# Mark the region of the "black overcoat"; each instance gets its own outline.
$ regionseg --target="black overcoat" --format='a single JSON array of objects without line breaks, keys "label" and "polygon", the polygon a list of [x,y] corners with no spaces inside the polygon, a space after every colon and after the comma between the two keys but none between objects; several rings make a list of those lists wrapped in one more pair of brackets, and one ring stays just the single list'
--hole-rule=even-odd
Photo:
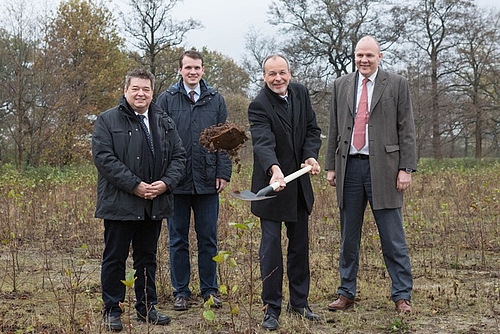
[{"label": "black overcoat", "polygon": [[[321,131],[317,124],[316,115],[311,105],[309,93],[305,86],[295,83],[289,83],[288,92],[291,105],[288,111],[284,108],[283,100],[266,86],[260,92],[248,107],[248,115],[253,146],[254,163],[251,189],[255,193],[260,189],[268,185],[270,181],[269,171],[272,165],[279,165],[285,176],[297,171],[306,159],[311,157],[317,159],[321,143]],[[251,207],[253,214],[263,219],[276,221],[297,222],[297,211],[299,207],[306,210],[310,215],[314,201],[313,190],[308,173],[295,180],[289,183],[283,191],[276,193],[276,198],[252,202]]]}]

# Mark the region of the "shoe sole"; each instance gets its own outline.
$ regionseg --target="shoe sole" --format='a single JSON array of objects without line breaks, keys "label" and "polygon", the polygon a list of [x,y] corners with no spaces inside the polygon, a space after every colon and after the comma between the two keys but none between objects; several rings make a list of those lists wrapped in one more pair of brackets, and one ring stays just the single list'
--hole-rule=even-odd
[{"label": "shoe sole", "polygon": [[274,331],[279,329],[279,324],[275,327],[270,327],[262,326],[263,329],[270,331]]},{"label": "shoe sole", "polygon": [[322,319],[319,316],[316,318],[307,317],[299,312],[291,309],[287,309],[286,312],[293,316],[299,317],[305,319],[309,321],[319,321]]},{"label": "shoe sole", "polygon": [[340,311],[344,311],[354,307],[354,304],[348,304],[350,305],[346,305],[344,308],[340,308],[342,309],[328,307],[328,310],[331,312]]},{"label": "shoe sole", "polygon": [[186,311],[190,308],[186,307],[174,307],[172,308],[176,311]]},{"label": "shoe sole", "polygon": [[407,315],[411,314],[413,310],[402,310],[396,309],[396,312],[399,314],[405,314]]},{"label": "shoe sole", "polygon": [[[150,324],[157,325],[168,325],[171,321],[171,319],[167,320],[169,321],[161,322],[162,323],[155,321],[149,321]],[[137,321],[142,323],[146,323],[147,322],[146,319],[142,318],[136,318]]]},{"label": "shoe sole", "polygon": [[104,328],[108,331],[117,332],[121,332],[123,329],[123,325],[121,324],[112,324],[108,322],[104,321]]},{"label": "shoe sole", "polygon": [[271,328],[265,327],[261,327],[264,329],[268,331],[275,331],[279,329],[279,327],[276,328],[272,327],[273,328],[269,327]]},{"label": "shoe sole", "polygon": [[116,332],[121,332],[123,329],[123,327],[118,327],[114,328],[111,326],[106,326],[105,324],[105,328],[107,331]]}]

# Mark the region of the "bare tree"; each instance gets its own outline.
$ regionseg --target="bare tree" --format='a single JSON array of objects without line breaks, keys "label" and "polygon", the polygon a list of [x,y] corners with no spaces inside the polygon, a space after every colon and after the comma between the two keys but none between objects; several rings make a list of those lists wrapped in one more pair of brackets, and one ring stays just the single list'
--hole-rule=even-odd
[{"label": "bare tree", "polygon": [[253,27],[252,26],[245,36],[246,43],[245,44],[245,49],[249,52],[243,56],[243,67],[250,76],[250,95],[254,97],[261,87],[262,85],[262,63],[267,56],[275,53],[284,52],[278,48],[279,46],[274,37],[264,35],[258,30]]},{"label": "bare tree", "polygon": [[165,74],[163,70],[158,69],[163,65],[158,63],[157,58],[159,54],[182,44],[184,40],[186,33],[191,30],[203,27],[200,22],[190,19],[180,22],[175,21],[172,17],[171,13],[176,4],[183,0],[130,0],[129,4],[133,12],[126,14],[122,14],[125,30],[132,39],[131,44],[140,51],[136,60],[138,63],[148,67],[153,74],[157,77],[157,83],[155,89],[155,94],[163,89],[163,83],[171,78],[162,78]]},{"label": "bare tree", "polygon": [[[270,23],[283,27],[283,35],[286,39],[283,43],[283,49],[295,63],[299,64],[309,76],[314,73],[323,81],[327,82],[344,74],[354,71],[353,52],[356,43],[364,34],[374,34],[382,44],[387,46],[395,41],[402,30],[403,22],[397,13],[392,12],[392,4],[377,0],[278,0],[273,2],[269,9]],[[314,70],[308,70],[311,66]]]},{"label": "bare tree", "polygon": [[0,73],[1,101],[0,116],[3,132],[2,141],[7,138],[7,145],[3,146],[4,151],[11,149],[14,151],[13,160],[18,167],[33,164],[36,145],[39,140],[36,135],[40,125],[39,109],[36,108],[36,102],[39,97],[39,91],[35,83],[38,75],[35,68],[38,39],[37,18],[32,7],[25,1],[8,3],[6,18],[3,22],[6,29],[2,29],[0,37],[1,67]]},{"label": "bare tree", "polygon": [[460,35],[463,31],[462,20],[465,14],[475,6],[473,1],[469,0],[419,0],[419,1],[397,9],[400,13],[405,13],[408,20],[406,31],[406,39],[413,45],[424,52],[428,57],[431,69],[430,78],[432,104],[431,108],[432,130],[432,143],[434,158],[443,159],[441,137],[443,127],[441,123],[440,108],[440,99],[449,87],[442,84],[450,78],[450,74],[456,72],[456,66],[452,60],[456,60],[456,52],[460,39]]},{"label": "bare tree", "polygon": [[490,98],[490,92],[494,91],[494,87],[499,81],[489,74],[498,72],[497,66],[500,60],[499,44],[500,36],[500,12],[487,12],[477,8],[468,13],[462,24],[468,28],[463,33],[458,51],[461,61],[459,70],[457,74],[460,95],[469,101],[467,111],[464,115],[464,120],[469,120],[474,129],[469,131],[475,135],[475,157],[480,159],[483,155],[483,141],[485,134],[489,134],[490,139],[495,132],[491,111],[496,109]]}]

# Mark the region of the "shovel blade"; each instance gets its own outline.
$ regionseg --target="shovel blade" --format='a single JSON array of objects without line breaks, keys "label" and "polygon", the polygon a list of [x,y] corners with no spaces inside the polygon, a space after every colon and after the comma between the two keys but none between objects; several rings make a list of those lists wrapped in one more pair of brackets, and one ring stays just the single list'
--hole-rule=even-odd
[{"label": "shovel blade", "polygon": [[248,201],[256,201],[268,199],[276,197],[277,196],[258,196],[252,192],[248,190],[244,190],[242,191],[235,191],[231,193],[232,196],[238,199]]}]

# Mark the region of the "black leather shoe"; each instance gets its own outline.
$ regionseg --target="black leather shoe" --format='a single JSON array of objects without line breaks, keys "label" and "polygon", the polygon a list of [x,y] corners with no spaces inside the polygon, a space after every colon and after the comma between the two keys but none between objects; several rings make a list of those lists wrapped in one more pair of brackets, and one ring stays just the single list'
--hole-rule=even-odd
[{"label": "black leather shoe", "polygon": [[266,313],[263,320],[262,324],[262,328],[266,329],[271,331],[276,330],[279,328],[278,317],[276,314],[270,314]]},{"label": "black leather shoe", "polygon": [[137,313],[137,321],[141,322],[145,322],[147,321],[150,323],[157,325],[166,325],[170,323],[172,319],[168,316],[160,313],[155,309],[151,309],[147,315],[143,315],[138,312]]},{"label": "black leather shoe", "polygon": [[307,306],[303,308],[295,308],[288,304],[286,310],[290,313],[299,315],[304,318],[311,321],[318,321],[320,320],[320,316],[312,312],[311,307]]},{"label": "black leather shoe", "polygon": [[213,304],[209,305],[213,308],[222,308],[222,302],[219,297],[214,294],[212,294],[204,298],[204,302],[207,302],[212,296]]},{"label": "black leather shoe", "polygon": [[188,299],[183,296],[179,296],[175,298],[173,306],[174,310],[179,311],[183,311],[188,310]]},{"label": "black leather shoe", "polygon": [[104,320],[104,326],[106,330],[111,331],[118,332],[122,331],[123,328],[120,316],[114,316],[109,314],[105,314],[103,318]]}]

